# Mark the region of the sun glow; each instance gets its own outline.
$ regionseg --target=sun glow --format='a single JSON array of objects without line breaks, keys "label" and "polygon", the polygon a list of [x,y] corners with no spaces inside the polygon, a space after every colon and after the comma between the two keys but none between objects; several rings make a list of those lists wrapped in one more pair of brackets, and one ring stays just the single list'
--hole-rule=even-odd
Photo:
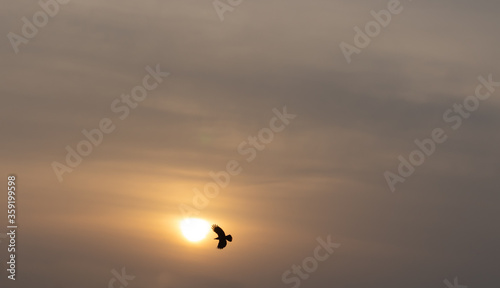
[{"label": "sun glow", "polygon": [[210,224],[206,221],[201,219],[195,218],[188,218],[181,221],[180,226],[182,233],[187,240],[193,242],[197,242],[202,240],[206,237],[210,230]]}]

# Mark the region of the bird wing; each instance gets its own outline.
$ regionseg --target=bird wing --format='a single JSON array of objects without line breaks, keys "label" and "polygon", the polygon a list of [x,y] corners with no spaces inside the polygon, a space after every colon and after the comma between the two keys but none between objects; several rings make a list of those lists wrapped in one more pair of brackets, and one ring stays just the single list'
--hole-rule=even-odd
[{"label": "bird wing", "polygon": [[[222,238],[225,237],[225,233],[218,225],[214,224],[213,226],[212,224],[212,228],[213,230],[218,236]],[[225,247],[225,244],[224,245]]]},{"label": "bird wing", "polygon": [[226,248],[227,242],[225,239],[220,239],[218,243],[218,244],[217,248],[219,249],[223,249],[225,246]]}]

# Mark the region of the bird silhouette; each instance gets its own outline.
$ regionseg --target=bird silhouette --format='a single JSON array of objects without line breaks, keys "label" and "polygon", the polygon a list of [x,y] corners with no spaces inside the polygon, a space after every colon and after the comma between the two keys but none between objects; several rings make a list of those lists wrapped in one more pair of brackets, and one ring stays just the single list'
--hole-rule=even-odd
[{"label": "bird silhouette", "polygon": [[227,246],[227,241],[231,242],[232,240],[232,236],[230,235],[225,235],[225,233],[218,225],[214,224],[212,227],[213,231],[218,235],[218,237],[213,239],[215,240],[219,240],[217,247],[218,249],[222,249]]}]

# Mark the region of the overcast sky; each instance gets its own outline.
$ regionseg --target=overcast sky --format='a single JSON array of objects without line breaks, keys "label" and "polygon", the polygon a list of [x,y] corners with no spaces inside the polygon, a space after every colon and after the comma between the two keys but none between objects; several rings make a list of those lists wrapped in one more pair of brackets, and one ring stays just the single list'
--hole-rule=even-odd
[{"label": "overcast sky", "polygon": [[[119,1],[73,0],[47,8],[55,13],[35,32],[23,27],[23,16],[33,24],[33,15],[44,15],[38,1],[3,0],[0,12],[1,165],[2,185],[7,186],[7,175],[17,175],[17,281],[6,279],[7,240],[0,237],[1,287],[79,288],[110,287],[116,270],[135,276],[126,288],[263,287],[299,287],[388,288],[446,287],[445,279],[472,288],[498,286],[499,231],[500,89],[500,39],[499,2],[491,0],[401,1],[389,22],[371,35],[357,38],[371,43],[356,48],[355,32],[374,20],[373,13],[397,4],[389,0],[233,1],[221,0],[218,13],[212,1],[170,0]],[[200,210],[197,217],[218,224],[235,238],[224,250],[217,250],[213,232],[200,243],[190,243],[183,237],[178,223],[185,217],[178,207],[194,207],[195,190],[213,181],[209,173],[225,170],[230,160],[238,161],[241,172]],[[283,281],[286,271],[315,255],[318,237],[341,244],[326,260],[317,262],[306,280],[288,273],[290,282]],[[74,150],[87,138],[81,131],[97,129],[103,120],[109,129],[99,144],[73,168],[66,161],[68,147]],[[282,128],[250,157],[248,137],[268,134],[271,120],[285,110],[296,117],[272,122]],[[443,143],[426,144],[429,151],[416,152],[416,141],[434,137]],[[414,170],[410,175],[400,175],[401,155],[408,162]],[[1,193],[2,223],[6,223],[7,193]],[[453,110],[468,98],[473,111]],[[134,102],[126,95],[146,90],[147,95]],[[346,57],[341,48],[341,42],[358,51]],[[475,96],[477,90],[489,96],[486,100]]]}]

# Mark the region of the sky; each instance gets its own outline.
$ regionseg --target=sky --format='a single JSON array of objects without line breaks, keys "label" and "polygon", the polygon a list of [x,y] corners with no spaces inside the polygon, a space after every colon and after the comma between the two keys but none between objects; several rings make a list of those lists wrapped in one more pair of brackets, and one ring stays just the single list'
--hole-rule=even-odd
[{"label": "sky", "polygon": [[[483,0],[403,1],[355,0],[270,1],[68,0],[16,1],[4,0],[0,15],[0,88],[1,182],[5,192],[0,196],[2,232],[7,233],[7,176],[16,175],[16,281],[7,278],[8,238],[0,233],[1,287],[79,288],[87,287],[168,288],[216,287],[334,287],[353,288],[376,287],[398,288],[429,287],[481,288],[497,286],[500,250],[499,209],[500,109],[499,2]],[[224,250],[217,249],[213,231],[197,244],[187,241],[178,225],[186,217],[197,217],[220,226],[234,238]]]}]

